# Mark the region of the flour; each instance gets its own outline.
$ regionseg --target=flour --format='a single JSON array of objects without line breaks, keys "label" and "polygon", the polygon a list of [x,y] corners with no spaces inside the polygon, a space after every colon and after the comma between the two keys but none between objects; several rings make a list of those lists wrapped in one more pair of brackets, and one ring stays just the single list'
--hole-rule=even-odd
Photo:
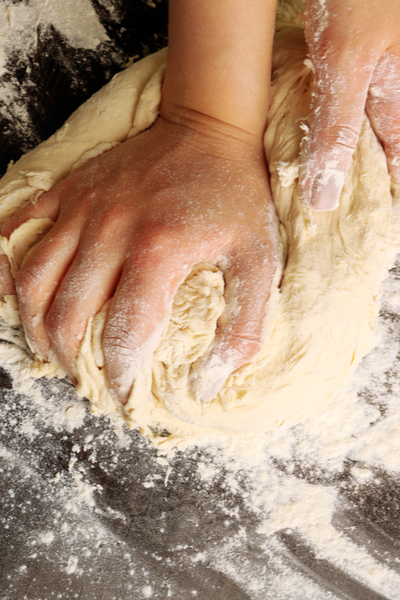
[{"label": "flour", "polygon": [[[400,294],[400,282],[395,271],[385,284],[385,294],[380,325],[382,342],[362,363],[339,402],[331,402],[324,408],[316,411],[295,428],[248,439],[247,444],[226,440],[208,444],[197,454],[190,450],[185,451],[195,463],[205,495],[217,485],[220,490],[212,509],[220,512],[222,525],[226,530],[215,547],[211,544],[191,554],[191,547],[180,542],[174,546],[175,568],[193,559],[193,565],[211,563],[244,590],[252,600],[336,600],[336,595],[294,568],[287,554],[288,543],[304,543],[311,548],[316,560],[326,560],[370,589],[396,600],[400,581],[387,556],[375,555],[372,548],[335,522],[348,498],[376,489],[383,468],[392,478],[398,470],[400,416],[395,414],[396,391],[387,387],[387,380],[400,381],[395,357],[400,350],[400,337],[385,312]],[[77,419],[74,430],[64,417],[65,410],[74,403],[72,387],[61,382],[53,386],[58,395],[51,397],[51,382],[32,380],[23,375],[27,352],[12,346],[8,356],[1,355],[1,362],[12,374],[18,399],[1,404],[2,440],[10,439],[4,428],[23,436],[28,444],[33,440],[30,426],[33,422],[43,444],[50,432],[82,431],[75,440],[67,470],[57,474],[45,495],[54,507],[48,513],[55,518],[29,538],[33,555],[51,547],[57,570],[79,576],[82,568],[92,568],[101,561],[98,544],[104,542],[111,548],[116,542],[100,524],[102,489],[92,482],[88,464],[99,464],[110,474],[120,466],[125,447],[128,453],[138,442],[137,435],[125,431],[125,438],[120,442],[115,430],[115,420],[104,424],[101,436],[89,432],[92,419]],[[166,461],[155,457],[152,470],[143,478],[143,487],[150,492],[164,485]],[[29,481],[38,481],[34,469],[23,466],[24,459],[4,450],[1,454],[11,464],[21,464]],[[140,581],[140,559],[126,545],[133,581]],[[253,527],[231,533],[232,525],[242,522],[244,505],[255,520]],[[256,563],[252,554],[246,555],[247,544],[258,548],[261,562]],[[138,590],[148,587],[157,588],[149,574]],[[111,508],[110,519],[123,520],[124,514]],[[174,471],[177,458],[172,455],[167,458]],[[82,450],[87,454],[86,465],[79,460]],[[103,442],[109,459],[104,464]],[[88,414],[85,404],[76,402]],[[12,491],[18,493],[20,483]]]},{"label": "flour", "polygon": [[98,19],[90,0],[63,0],[30,0],[29,3],[21,2],[15,3],[7,0],[0,5],[0,34],[2,42],[0,50],[0,77],[7,73],[7,63],[10,56],[18,55],[18,60],[22,63],[34,49],[37,42],[37,28],[52,26],[59,31],[74,48],[94,49],[102,42],[109,40],[104,28]]},{"label": "flour", "polygon": [[[0,115],[14,127],[16,132],[26,141],[38,142],[33,122],[26,105],[26,100],[32,93],[32,87],[29,83],[30,58],[35,54],[39,41],[39,35],[53,27],[74,48],[93,50],[109,39],[103,26],[99,21],[90,0],[35,0],[16,2],[6,0],[0,4]],[[16,64],[20,66],[24,72],[27,68],[27,80],[17,79],[14,73]]]},{"label": "flour", "polygon": [[[204,447],[195,462],[203,487],[211,491],[217,483],[221,491],[212,510],[222,511],[226,532],[214,549],[212,545],[193,555],[194,563],[212,564],[241,587],[254,600],[329,600],[338,598],[297,570],[285,559],[288,540],[301,540],[313,549],[317,560],[326,560],[377,592],[396,600],[400,582],[391,565],[371,556],[371,548],[335,526],[335,514],[347,496],[376,488],[380,470],[398,472],[400,418],[396,409],[399,378],[396,356],[400,350],[399,336],[393,326],[397,321],[387,320],[385,309],[392,308],[400,294],[400,283],[395,272],[386,282],[381,325],[382,344],[365,359],[341,398],[316,411],[295,428],[248,439],[246,444],[221,439]],[[103,542],[111,549],[117,541],[100,525],[102,488],[91,482],[90,470],[77,459],[83,450],[87,455],[87,464],[100,464],[110,475],[120,464],[123,448],[133,448],[139,440],[126,430],[122,440],[118,437],[115,417],[104,429],[108,461],[104,464],[101,450],[102,438],[87,430],[94,418],[87,419],[87,406],[74,397],[72,386],[62,382],[32,381],[26,374],[28,350],[11,345],[7,354],[1,353],[1,364],[13,374],[14,388],[20,394],[14,401],[10,392],[0,409],[3,441],[19,435],[30,445],[35,438],[44,443],[49,432],[59,434],[82,430],[74,444],[66,472],[56,472],[54,479],[41,494],[53,508],[47,510],[54,519],[31,535],[29,542],[37,555],[49,547],[58,570],[79,577],[83,569],[92,568],[102,560],[96,545]],[[166,460],[155,459],[153,469],[143,480],[143,488],[150,491],[164,484]],[[241,523],[242,506],[256,518],[257,527],[232,534],[229,530],[234,522]],[[12,465],[21,464],[28,481],[37,482],[35,470],[24,466],[25,459],[4,450],[0,453]],[[176,568],[191,557],[191,547],[179,544],[174,550]],[[258,548],[262,562],[256,566],[253,555],[245,556],[248,542]],[[135,582],[141,579],[135,567],[140,559],[132,556],[129,561]],[[124,514],[112,510],[106,513],[118,521],[123,520]],[[73,424],[64,415],[71,410],[79,413]],[[19,482],[9,496],[12,503],[20,488]],[[232,494],[238,498],[237,505],[229,500]],[[169,456],[167,461],[174,467],[174,456]],[[140,589],[151,586],[147,579]],[[387,385],[388,378],[392,384],[389,394]],[[344,487],[335,484],[341,477]],[[120,433],[124,431],[119,418]]]}]

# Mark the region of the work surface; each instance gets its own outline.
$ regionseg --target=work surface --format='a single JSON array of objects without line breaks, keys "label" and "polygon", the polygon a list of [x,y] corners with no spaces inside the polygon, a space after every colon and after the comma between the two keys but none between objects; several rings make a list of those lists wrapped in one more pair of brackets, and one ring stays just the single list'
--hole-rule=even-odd
[{"label": "work surface", "polygon": [[[65,381],[31,380],[23,374],[28,354],[16,330],[13,343],[4,328],[0,336],[2,401],[0,405],[1,466],[0,593],[1,600],[74,599],[118,600],[147,598],[183,600],[196,599],[329,600],[371,600],[400,598],[400,559],[398,451],[400,444],[400,419],[396,410],[400,377],[397,355],[400,348],[400,329],[393,305],[399,306],[400,270],[397,266],[391,273],[381,318],[383,344],[366,359],[353,378],[352,395],[359,401],[350,408],[343,397],[298,427],[266,439],[265,462],[244,468],[235,448],[222,452],[216,443],[167,456],[160,456],[137,431],[129,432],[122,421],[90,416],[86,402],[76,398],[72,385]],[[14,373],[16,390],[7,370]]]},{"label": "work surface", "polygon": [[[400,461],[400,374],[398,360],[400,349],[400,268],[393,268],[381,315],[382,345],[367,358],[353,378],[350,391],[293,430],[265,436],[264,461],[246,465],[237,446],[224,450],[215,442],[204,448],[190,448],[173,456],[160,456],[137,431],[130,431],[119,421],[90,416],[87,403],[77,398],[71,385],[65,381],[30,380],[24,371],[29,355],[17,331],[12,338],[5,329],[0,329],[0,487],[0,600],[29,600],[139,600],[143,598],[183,600],[357,600],[400,599]],[[83,50],[67,44],[62,34],[52,26],[40,28],[34,53],[12,55],[4,89],[17,78],[19,101],[2,114],[1,158],[4,171],[6,163],[51,134],[87,96],[101,85],[132,56],[156,50],[165,44],[165,3],[104,1],[92,3],[110,39],[97,50]]]}]

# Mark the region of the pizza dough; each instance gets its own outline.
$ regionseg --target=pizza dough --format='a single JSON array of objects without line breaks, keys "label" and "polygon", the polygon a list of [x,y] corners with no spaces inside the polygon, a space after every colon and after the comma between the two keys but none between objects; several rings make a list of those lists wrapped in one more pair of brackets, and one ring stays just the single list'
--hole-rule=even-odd
[{"label": "pizza dough", "polygon": [[[297,422],[302,416],[334,395],[360,360],[375,344],[380,287],[395,248],[391,241],[398,235],[397,202],[393,200],[384,154],[366,118],[338,209],[328,213],[312,212],[302,206],[297,197],[298,158],[300,142],[306,131],[313,81],[312,70],[301,27],[282,27],[276,37],[273,65],[272,103],[265,145],[279,220],[284,271],[280,286],[278,273],[269,302],[263,349],[255,359],[231,376],[218,396],[208,404],[196,402],[189,385],[189,374],[196,370],[196,363],[212,342],[218,318],[224,308],[224,280],[218,269],[210,264],[196,265],[176,295],[170,320],[158,348],[123,410],[109,394],[104,374],[101,338],[108,306],[89,322],[76,364],[78,394],[89,398],[94,413],[121,412],[129,426],[137,426],[157,444],[188,444],[199,436],[221,434],[238,435],[264,431]],[[157,116],[161,85],[167,56],[164,50],[136,63],[120,74],[74,113],[61,130],[9,169],[0,185],[0,223],[28,199],[51,187],[79,165],[150,126]],[[47,219],[30,220],[17,230],[9,241],[2,239],[2,249],[9,256],[15,274],[20,266],[13,251],[23,243],[26,250],[36,243],[51,224]],[[36,376],[62,374],[58,365],[37,360],[31,369]],[[15,298],[9,297],[1,309],[15,320]]]}]

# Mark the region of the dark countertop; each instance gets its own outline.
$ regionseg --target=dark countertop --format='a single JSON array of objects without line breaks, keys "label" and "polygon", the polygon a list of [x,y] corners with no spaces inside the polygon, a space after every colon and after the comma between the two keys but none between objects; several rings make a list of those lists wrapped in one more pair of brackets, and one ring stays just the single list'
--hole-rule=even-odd
[{"label": "dark countertop", "polygon": [[[37,29],[37,38],[30,53],[19,55],[14,52],[9,54],[4,73],[0,78],[0,92],[2,83],[8,84],[17,82],[19,90],[18,104],[23,109],[19,112],[7,110],[10,97],[3,98],[0,93],[0,103],[4,106],[0,113],[0,176],[4,173],[10,160],[17,160],[24,153],[52,135],[81,104],[99,89],[133,57],[140,58],[167,46],[167,20],[168,0],[155,0],[151,2],[144,0],[90,0],[110,40],[102,43],[94,50],[71,47],[65,37],[51,25],[40,24]],[[17,0],[28,5],[30,0]],[[26,111],[29,119],[23,118]]]},{"label": "dark countertop", "polygon": [[[262,531],[275,507],[261,502],[262,491],[294,479],[314,486],[317,494],[323,489],[337,490],[338,497],[332,521],[334,528],[371,558],[400,576],[400,534],[399,529],[400,483],[396,475],[374,468],[375,481],[360,485],[352,475],[354,466],[364,466],[349,458],[342,469],[328,471],[324,465],[302,458],[300,452],[287,461],[266,457],[265,468],[236,469],[217,447],[193,448],[162,458],[138,432],[129,430],[117,420],[90,416],[86,402],[77,398],[69,382],[46,379],[30,382],[18,375],[13,383],[8,372],[18,373],[18,366],[12,366],[9,341],[3,330],[0,334],[1,359],[0,448],[1,489],[0,496],[0,600],[41,600],[58,599],[129,600],[143,598],[185,600],[371,600],[400,597],[400,587],[397,595],[380,594],[352,574],[352,568],[344,568],[318,555],[320,549],[289,523],[271,535]],[[254,496],[251,505],[246,499],[249,494]],[[383,399],[369,397],[375,404]]]}]

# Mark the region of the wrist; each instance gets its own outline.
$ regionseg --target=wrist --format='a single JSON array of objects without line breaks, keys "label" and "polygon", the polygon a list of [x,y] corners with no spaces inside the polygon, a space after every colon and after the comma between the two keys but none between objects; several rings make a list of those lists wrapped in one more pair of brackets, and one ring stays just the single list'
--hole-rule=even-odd
[{"label": "wrist", "polygon": [[269,105],[270,71],[276,0],[253,0],[249,3],[240,0],[170,0],[170,14],[168,63],[163,88],[163,98],[165,105],[181,107],[227,124],[259,137],[264,133]]},{"label": "wrist", "polygon": [[270,90],[270,78],[268,69],[263,82],[253,89],[247,89],[245,93],[240,87],[239,83],[224,86],[224,90],[219,89],[213,85],[213,77],[202,81],[198,80],[193,84],[189,81],[184,81],[180,78],[168,77],[168,67],[163,87],[160,113],[169,118],[182,121],[188,118],[200,123],[204,121],[214,122],[222,127],[231,128],[245,138],[257,138],[261,139],[265,131],[269,106]]},{"label": "wrist", "polygon": [[207,114],[189,108],[178,103],[163,100],[160,109],[158,124],[158,128],[168,134],[172,131],[185,138],[187,142],[195,147],[196,151],[240,161],[243,160],[243,155],[264,162],[263,134],[258,135],[254,133],[223,120],[218,119]]}]

